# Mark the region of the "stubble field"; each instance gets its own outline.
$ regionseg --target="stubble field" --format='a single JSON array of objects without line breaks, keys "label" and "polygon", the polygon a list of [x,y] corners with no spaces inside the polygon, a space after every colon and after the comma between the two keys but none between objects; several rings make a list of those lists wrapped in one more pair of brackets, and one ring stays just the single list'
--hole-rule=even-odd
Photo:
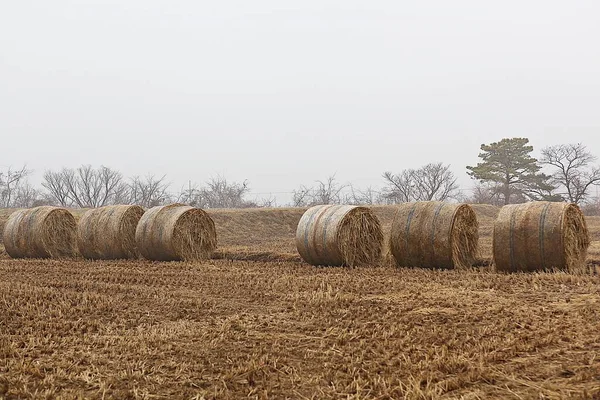
[{"label": "stubble field", "polygon": [[[600,398],[600,276],[559,273],[498,275],[486,266],[491,250],[491,225],[497,209],[478,206],[482,249],[480,268],[467,271],[435,271],[394,268],[388,265],[357,269],[312,267],[301,262],[294,250],[293,232],[303,209],[211,211],[218,230],[220,248],[214,260],[201,263],[158,263],[143,261],[91,262],[87,261],[15,260],[0,255],[0,399],[30,398],[283,398],[396,399],[456,398],[473,399],[504,398]],[[600,220],[589,218],[593,242],[590,253],[590,269],[600,260]],[[387,231],[394,211],[389,206],[375,208]]]}]

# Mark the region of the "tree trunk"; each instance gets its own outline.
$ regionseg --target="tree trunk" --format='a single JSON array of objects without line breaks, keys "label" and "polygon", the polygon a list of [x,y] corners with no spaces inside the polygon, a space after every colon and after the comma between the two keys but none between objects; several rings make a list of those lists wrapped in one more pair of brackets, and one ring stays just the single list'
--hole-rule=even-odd
[{"label": "tree trunk", "polygon": [[508,181],[504,184],[504,205],[506,205],[510,204],[510,185]]}]

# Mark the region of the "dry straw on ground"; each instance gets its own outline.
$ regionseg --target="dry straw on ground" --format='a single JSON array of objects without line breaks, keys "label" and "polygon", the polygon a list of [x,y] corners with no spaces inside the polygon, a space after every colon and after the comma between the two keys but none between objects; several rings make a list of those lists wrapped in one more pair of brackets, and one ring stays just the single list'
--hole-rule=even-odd
[{"label": "dry straw on ground", "polygon": [[73,257],[75,253],[76,221],[73,215],[66,209],[46,206],[16,211],[9,217],[4,229],[3,240],[6,251],[12,258],[60,258]]},{"label": "dry straw on ground", "polygon": [[587,250],[590,243],[590,238],[583,214],[576,205],[567,203],[537,202],[515,205],[509,205],[502,208],[494,225],[493,242],[493,250],[494,262],[498,271],[514,272],[519,271],[533,271],[551,269],[567,270],[571,272],[583,272],[587,270],[586,261]]},{"label": "dry straw on ground", "polygon": [[390,250],[398,266],[407,267],[440,268],[446,269],[471,267],[475,262],[478,250],[478,221],[475,213],[469,205],[437,202],[415,202],[400,205],[392,224],[390,243]]},{"label": "dry straw on ground", "polygon": [[155,207],[147,211],[139,221],[136,232],[136,242],[138,250],[143,257],[150,260],[165,261],[192,260],[209,259],[217,246],[217,237],[214,222],[206,212],[200,209],[179,204],[172,205]]},{"label": "dry straw on ground", "polygon": [[88,210],[79,220],[77,228],[77,244],[81,255],[86,258],[93,259],[134,259],[139,257],[135,241],[135,234],[137,225],[144,212],[142,207],[134,205],[114,205]]},{"label": "dry straw on ground", "polygon": [[348,266],[373,265],[379,263],[381,256],[383,240],[383,235],[379,221],[370,209],[363,207],[343,205],[319,205],[311,208],[304,213],[298,225],[296,233],[296,242],[297,250],[305,261],[313,265]]}]

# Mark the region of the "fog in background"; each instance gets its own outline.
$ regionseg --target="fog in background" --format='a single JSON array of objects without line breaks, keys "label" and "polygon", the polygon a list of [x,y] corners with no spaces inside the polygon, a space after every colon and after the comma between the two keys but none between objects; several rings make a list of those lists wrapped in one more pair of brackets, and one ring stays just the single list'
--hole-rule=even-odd
[{"label": "fog in background", "polygon": [[201,183],[219,174],[233,181],[249,180],[253,195],[273,193],[281,204],[289,200],[289,191],[336,173],[339,180],[361,187],[381,187],[383,171],[395,172],[436,161],[450,163],[463,189],[472,185],[464,166],[476,164],[480,145],[508,137],[528,137],[536,150],[551,144],[584,142],[592,153],[600,156],[600,23],[600,3],[592,1],[452,1],[401,2],[397,1],[189,1],[120,0],[116,1],[3,1],[0,7],[0,167],[26,165],[35,171],[32,182],[40,182],[44,170],[88,164],[109,166],[127,175],[166,174],[174,191],[191,181]]}]

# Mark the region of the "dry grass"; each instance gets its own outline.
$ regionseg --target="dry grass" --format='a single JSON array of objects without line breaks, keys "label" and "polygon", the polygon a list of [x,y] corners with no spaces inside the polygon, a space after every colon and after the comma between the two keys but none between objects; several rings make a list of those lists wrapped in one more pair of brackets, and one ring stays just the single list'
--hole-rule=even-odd
[{"label": "dry grass", "polygon": [[448,398],[484,399],[497,398],[593,398],[600,395],[600,331],[596,328],[600,315],[600,278],[557,273],[507,275],[473,271],[436,271],[387,268],[371,269],[314,268],[305,264],[215,261],[202,263],[154,263],[143,261],[64,262],[3,260],[0,266],[0,397],[11,398],[284,398],[400,398],[423,399]]},{"label": "dry grass", "polygon": [[215,223],[220,246],[212,257],[222,259],[257,261],[300,261],[301,259],[296,249],[295,236],[298,223],[307,208],[266,208],[262,209],[212,209],[206,210]]},{"label": "dry grass", "polygon": [[[238,258],[194,262],[13,260],[0,256],[0,399],[46,398],[213,399],[263,398],[408,399],[591,399],[600,397],[600,277],[559,273],[497,274],[486,268],[454,271],[387,268],[353,269],[312,267],[300,261],[294,251],[295,227],[304,210],[210,210],[220,236],[223,258]],[[491,242],[491,226],[496,209],[474,207],[480,222],[480,237]],[[593,263],[600,253],[600,218],[587,218],[593,243],[590,253]],[[374,211],[388,229],[394,213],[392,207],[374,207]],[[491,258],[491,246],[483,255]],[[289,255],[299,261],[284,261]],[[242,261],[244,257],[263,261]]]},{"label": "dry grass", "polygon": [[478,221],[475,213],[469,205],[463,204],[453,204],[438,202],[417,202],[399,205],[391,228],[390,249],[398,266],[409,267],[440,268],[452,269],[457,268],[470,268],[475,264],[478,248]]},{"label": "dry grass", "polygon": [[359,266],[376,265],[380,263],[383,241],[383,234],[379,221],[372,211],[366,207],[342,205],[322,205],[313,207],[306,211],[299,222],[296,234],[296,245],[299,253],[305,261],[313,265],[342,266]]},{"label": "dry grass", "polygon": [[600,265],[600,217],[586,217],[586,222],[590,236],[590,246],[588,249],[587,256],[588,264],[596,265]]}]

